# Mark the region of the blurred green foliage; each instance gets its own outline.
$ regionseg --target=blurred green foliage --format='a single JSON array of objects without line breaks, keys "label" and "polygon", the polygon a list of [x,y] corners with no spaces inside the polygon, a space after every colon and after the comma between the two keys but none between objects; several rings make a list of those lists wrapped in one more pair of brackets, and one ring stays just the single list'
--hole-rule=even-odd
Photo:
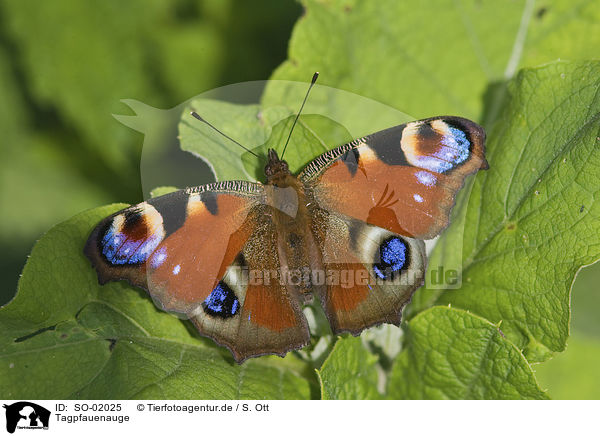
[{"label": "blurred green foliage", "polygon": [[285,58],[289,34],[302,9],[295,1],[193,0],[157,1],[136,0],[125,2],[110,0],[101,2],[66,0],[43,2],[28,0],[1,0],[0,5],[0,126],[3,144],[0,168],[0,243],[1,249],[0,306],[14,296],[19,275],[35,241],[53,225],[87,208],[120,201],[134,203],[141,200],[139,167],[142,136],[117,122],[110,114],[130,112],[119,99],[133,98],[154,106],[168,108],[209,89],[235,82],[266,79]]},{"label": "blurred green foliage", "polygon": [[597,373],[600,365],[600,318],[598,312],[600,305],[600,262],[599,262],[580,271],[572,288],[571,313],[571,333],[567,343],[566,351],[557,355],[551,360],[543,364],[534,366],[536,376],[541,387],[547,389],[550,396],[554,399],[600,399],[600,378]]}]

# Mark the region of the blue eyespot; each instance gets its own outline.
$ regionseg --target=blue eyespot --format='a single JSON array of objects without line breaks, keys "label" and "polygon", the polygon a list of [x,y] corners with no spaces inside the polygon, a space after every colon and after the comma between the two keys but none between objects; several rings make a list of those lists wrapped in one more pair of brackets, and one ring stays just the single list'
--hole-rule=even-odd
[{"label": "blue eyespot", "polygon": [[115,231],[114,226],[110,225],[107,229],[100,243],[102,254],[107,261],[114,265],[137,264],[145,262],[161,241],[160,236],[151,234],[140,240],[133,239],[120,231]]},{"label": "blue eyespot", "polygon": [[449,130],[453,134],[444,136],[441,142],[452,149],[452,151],[442,158],[448,157],[452,163],[459,164],[463,162],[468,158],[470,143],[466,136],[465,132],[455,127],[449,126]]},{"label": "blue eyespot", "polygon": [[438,173],[443,173],[459,165],[468,159],[470,152],[470,142],[467,138],[466,133],[459,129],[448,125],[449,133],[441,137],[441,144],[436,151],[429,155],[418,156],[417,159],[419,167]]},{"label": "blue eyespot", "polygon": [[402,269],[405,265],[408,257],[408,248],[401,238],[393,236],[382,242],[379,248],[379,255],[375,260],[373,267],[375,274],[380,278],[386,280],[394,278]]},{"label": "blue eyespot", "polygon": [[208,315],[221,317],[222,318],[228,318],[233,316],[238,312],[239,306],[239,301],[235,294],[227,284],[222,281],[220,281],[203,303],[203,308]]}]

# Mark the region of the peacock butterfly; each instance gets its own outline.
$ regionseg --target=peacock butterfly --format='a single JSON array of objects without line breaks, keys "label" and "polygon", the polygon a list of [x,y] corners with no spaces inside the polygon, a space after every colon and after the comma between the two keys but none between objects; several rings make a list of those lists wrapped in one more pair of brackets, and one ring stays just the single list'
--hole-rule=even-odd
[{"label": "peacock butterfly", "polygon": [[100,284],[121,279],[146,290],[163,309],[187,315],[201,334],[230,349],[238,364],[251,357],[269,354],[285,355],[289,351],[301,348],[310,341],[309,328],[301,307],[317,295],[334,333],[348,332],[357,336],[363,329],[383,323],[399,325],[402,311],[416,289],[423,285],[426,263],[424,240],[435,237],[447,226],[456,195],[467,176],[488,167],[484,154],[485,131],[477,124],[461,117],[439,116],[397,126],[357,139],[320,155],[295,176],[275,150],[269,149],[265,169],[266,184],[243,181],[223,181],[173,192],[122,210],[102,220],[90,234],[84,252],[96,269]]}]

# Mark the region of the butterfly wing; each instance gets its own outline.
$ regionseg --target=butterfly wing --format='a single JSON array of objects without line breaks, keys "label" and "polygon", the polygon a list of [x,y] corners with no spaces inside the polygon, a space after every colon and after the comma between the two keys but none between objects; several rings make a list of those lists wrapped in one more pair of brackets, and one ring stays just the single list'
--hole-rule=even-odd
[{"label": "butterfly wing", "polygon": [[305,184],[313,199],[321,208],[334,211],[405,236],[421,239],[435,238],[448,224],[450,211],[454,204],[456,194],[463,185],[466,176],[488,166],[484,156],[485,132],[480,126],[466,119],[457,117],[435,117],[398,126],[367,136],[327,152],[310,163],[299,176]]},{"label": "butterfly wing", "polygon": [[320,299],[335,333],[346,332],[357,334],[365,328],[382,323],[399,324],[403,307],[410,299],[414,291],[423,284],[426,265],[425,247],[422,239],[434,238],[447,226],[451,209],[466,176],[488,166],[484,156],[485,133],[481,127],[466,119],[455,117],[437,117],[401,125],[373,134],[327,152],[310,163],[299,176],[306,188],[315,240],[322,254],[323,266],[329,281],[320,291]]},{"label": "butterfly wing", "polygon": [[[203,304],[202,309],[195,310],[191,319],[201,333],[209,336],[230,349],[238,363],[248,358],[268,354],[275,354],[283,356],[289,351],[301,348],[309,342],[310,336],[307,321],[303,314],[300,301],[279,276],[281,266],[277,245],[277,235],[274,223],[271,218],[272,214],[271,206],[261,205],[254,208],[249,218],[253,225],[253,229],[240,254]],[[224,289],[229,296],[232,292],[239,298],[240,312],[229,311],[221,312],[220,304]]]},{"label": "butterfly wing", "polygon": [[312,230],[322,255],[326,286],[319,287],[321,303],[328,318],[334,333],[348,332],[357,335],[365,328],[383,323],[400,325],[402,307],[410,300],[413,292],[423,284],[426,262],[424,242],[391,232],[344,215],[322,209],[312,209]]},{"label": "butterfly wing", "polygon": [[309,332],[299,302],[277,278],[252,277],[252,271],[277,271],[279,267],[275,228],[270,216],[262,185],[245,182],[223,182],[180,191],[155,198],[115,213],[102,221],[93,231],[89,238],[84,251],[97,270],[100,283],[115,280],[125,280],[148,291],[157,304],[167,310],[184,314],[189,317],[202,334],[229,348],[238,362],[262,354],[286,354],[289,350],[300,348],[309,341]]}]

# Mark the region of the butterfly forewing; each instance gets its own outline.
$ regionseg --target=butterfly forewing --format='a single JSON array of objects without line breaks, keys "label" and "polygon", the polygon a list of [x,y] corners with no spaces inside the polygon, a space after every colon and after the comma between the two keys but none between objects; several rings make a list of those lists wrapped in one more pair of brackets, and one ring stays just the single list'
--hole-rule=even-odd
[{"label": "butterfly forewing", "polygon": [[314,200],[320,207],[337,212],[402,235],[420,239],[430,239],[439,234],[448,224],[450,211],[454,203],[456,194],[463,184],[466,176],[488,166],[484,156],[485,133],[481,127],[466,119],[455,117],[439,117],[409,123],[391,128],[354,141],[322,155],[309,164],[299,176],[312,194]]}]

